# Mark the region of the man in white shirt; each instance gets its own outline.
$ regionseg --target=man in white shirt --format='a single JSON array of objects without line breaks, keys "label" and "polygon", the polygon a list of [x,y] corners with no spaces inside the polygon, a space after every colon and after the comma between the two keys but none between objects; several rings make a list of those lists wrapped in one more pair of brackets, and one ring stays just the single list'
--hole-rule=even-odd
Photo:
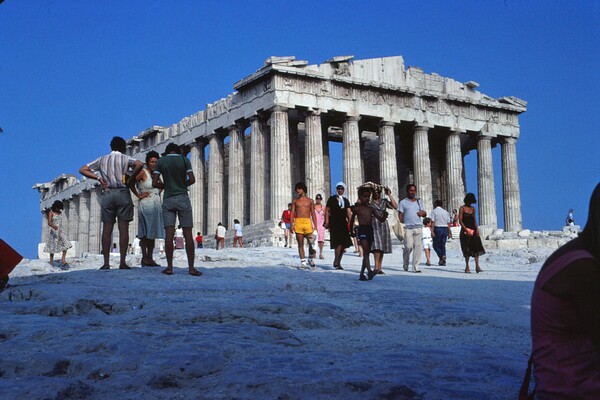
[{"label": "man in white shirt", "polygon": [[398,208],[399,220],[405,224],[405,233],[403,253],[403,267],[405,271],[408,271],[411,251],[413,254],[412,266],[413,273],[420,273],[418,266],[422,249],[422,218],[427,216],[426,211],[422,209],[422,204],[419,198],[416,197],[417,189],[414,184],[410,184],[406,187],[407,197],[400,202]]},{"label": "man in white shirt", "polygon": [[449,235],[449,231],[448,227],[451,221],[451,217],[447,211],[442,208],[442,201],[437,199],[434,203],[434,208],[431,217],[434,222],[434,229],[433,246],[434,250],[439,257],[439,261],[438,265],[442,266],[446,266],[446,242]]}]

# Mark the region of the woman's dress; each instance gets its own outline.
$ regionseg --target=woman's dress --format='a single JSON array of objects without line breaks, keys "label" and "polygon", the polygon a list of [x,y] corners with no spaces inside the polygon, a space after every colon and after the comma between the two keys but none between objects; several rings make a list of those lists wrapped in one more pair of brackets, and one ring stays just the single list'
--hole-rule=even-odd
[{"label": "woman's dress", "polygon": [[[460,243],[462,252],[464,257],[474,257],[486,254],[482,244],[480,236],[470,236],[466,234],[465,230],[461,228],[460,235]],[[463,209],[463,214],[462,221],[465,226],[470,229],[474,230],[476,229],[475,218],[474,214],[468,212]]]},{"label": "woman's dress", "polygon": [[325,232],[325,227],[323,226],[325,219],[325,207],[321,206],[321,210],[317,210],[315,206],[315,210],[316,217],[317,231],[317,241],[320,242],[324,242]]},{"label": "woman's dress", "polygon": [[138,207],[138,238],[157,239],[164,239],[164,225],[160,195],[159,189],[152,187],[152,179],[148,170],[144,169],[146,176],[145,180],[137,183],[138,189],[141,193],[149,193],[149,196],[139,200]]},{"label": "woman's dress", "polygon": [[48,239],[43,250],[44,252],[52,254],[61,253],[67,250],[73,246],[64,232],[62,228],[62,214],[54,214],[52,217],[52,224],[58,227],[58,230],[51,228],[49,234]]},{"label": "woman's dress", "polygon": [[349,232],[347,211],[351,207],[348,199],[344,197],[341,206],[338,197],[334,195],[329,198],[326,205],[329,209],[329,214],[330,248],[335,249],[339,246],[346,248],[352,246],[352,241]]},{"label": "woman's dress", "polygon": [[[389,225],[387,219],[383,223],[376,218],[372,218],[372,223],[374,234],[374,240],[371,246],[371,252],[379,251],[385,253],[392,253],[392,245]],[[387,208],[393,208],[390,202],[386,199],[381,199],[378,205],[374,200],[371,204],[371,207],[378,213],[382,213],[386,211]]]}]

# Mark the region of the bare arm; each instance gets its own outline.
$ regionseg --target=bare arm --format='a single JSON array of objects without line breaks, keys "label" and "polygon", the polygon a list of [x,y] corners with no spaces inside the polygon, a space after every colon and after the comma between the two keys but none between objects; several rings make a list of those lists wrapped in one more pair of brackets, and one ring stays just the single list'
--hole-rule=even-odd
[{"label": "bare arm", "polygon": [[53,211],[50,210],[47,215],[47,218],[49,227],[55,230],[58,230],[58,228],[57,226],[53,224],[52,219],[53,215],[54,215]]},{"label": "bare arm", "polygon": [[187,186],[191,186],[191,185],[195,184],[196,180],[194,175],[192,171],[188,171],[187,174],[188,178],[187,183],[186,181]]},{"label": "bare arm", "polygon": [[386,187],[385,190],[385,192],[388,197],[393,208],[396,209],[398,208],[398,204],[397,203],[393,197],[390,189]]},{"label": "bare arm", "polygon": [[152,176],[152,186],[155,188],[162,189],[160,190],[164,189],[164,184],[160,179],[160,174],[158,173],[153,173]]},{"label": "bare arm", "polygon": [[290,214],[290,229],[292,233],[295,233],[295,227],[294,227],[296,211],[296,200],[293,200],[292,204],[292,208]]},{"label": "bare arm", "polygon": [[315,205],[311,198],[310,211],[311,218],[313,229],[313,231],[317,229],[317,219],[315,209]]},{"label": "bare arm", "polygon": [[79,171],[81,175],[82,175],[90,179],[98,180],[101,184],[103,188],[105,188],[109,185],[102,178],[93,173],[87,164],[81,167]]}]

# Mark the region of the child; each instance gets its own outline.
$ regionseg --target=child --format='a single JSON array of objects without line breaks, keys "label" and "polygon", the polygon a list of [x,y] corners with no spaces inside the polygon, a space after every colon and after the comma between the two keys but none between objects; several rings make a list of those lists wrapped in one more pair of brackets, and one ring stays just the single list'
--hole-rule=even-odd
[{"label": "child", "polygon": [[431,249],[433,249],[433,239],[432,239],[434,235],[433,230],[433,224],[431,218],[427,217],[423,219],[422,238],[422,242],[423,248],[425,252],[426,258],[426,265],[431,267],[430,257]]},{"label": "child", "polygon": [[[363,259],[359,280],[364,281],[372,279],[377,273],[371,269],[370,262],[370,253],[371,245],[374,239],[373,235],[372,218],[374,217],[383,222],[386,218],[388,213],[386,211],[379,213],[369,206],[369,202],[372,194],[372,189],[369,187],[359,187],[358,192],[359,202],[352,207],[352,215],[350,223],[351,227],[357,218],[359,226],[356,232],[356,236],[362,249]],[[365,275],[365,269],[368,270],[368,279]]]}]

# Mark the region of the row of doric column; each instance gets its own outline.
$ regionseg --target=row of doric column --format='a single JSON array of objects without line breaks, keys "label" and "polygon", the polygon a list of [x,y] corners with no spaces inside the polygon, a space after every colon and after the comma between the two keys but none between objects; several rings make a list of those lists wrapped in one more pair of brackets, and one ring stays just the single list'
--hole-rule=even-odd
[{"label": "row of doric column", "polygon": [[[226,134],[215,133],[208,138],[209,156],[205,164],[203,144],[199,143],[192,146],[191,158],[199,184],[192,191],[194,204],[206,206],[206,224],[203,224],[202,211],[198,207],[198,226],[211,233],[220,221],[231,228],[234,218],[253,225],[268,220],[277,220],[292,198],[295,181],[300,179],[306,183],[309,195],[320,193],[327,195],[330,188],[327,127],[322,126],[322,114],[317,110],[306,111],[304,121],[304,140],[300,140],[289,119],[288,110],[282,107],[274,107],[267,119],[256,115],[249,119],[251,133],[248,147],[245,143],[244,128],[248,125],[240,123],[229,127]],[[480,224],[492,228],[497,227],[491,136],[480,134],[476,143],[478,166],[477,175]],[[457,208],[462,204],[465,193],[465,177],[461,136],[466,132],[452,129],[445,138],[443,190],[448,209]],[[430,127],[415,124],[412,131],[412,180],[417,186],[423,206],[429,211],[433,208],[434,192],[430,151]],[[504,138],[499,140],[502,146],[503,188],[506,231],[516,231],[522,229],[516,154],[516,138]],[[354,189],[365,181],[358,116],[346,116],[341,126],[343,179],[349,189],[347,195],[352,198]],[[380,121],[378,129],[379,182],[391,188],[393,194],[404,195],[404,187],[399,187],[396,122]],[[228,159],[225,163],[224,140],[229,135]],[[203,200],[204,169],[206,167],[206,204]],[[249,168],[248,180],[244,173]]]}]

